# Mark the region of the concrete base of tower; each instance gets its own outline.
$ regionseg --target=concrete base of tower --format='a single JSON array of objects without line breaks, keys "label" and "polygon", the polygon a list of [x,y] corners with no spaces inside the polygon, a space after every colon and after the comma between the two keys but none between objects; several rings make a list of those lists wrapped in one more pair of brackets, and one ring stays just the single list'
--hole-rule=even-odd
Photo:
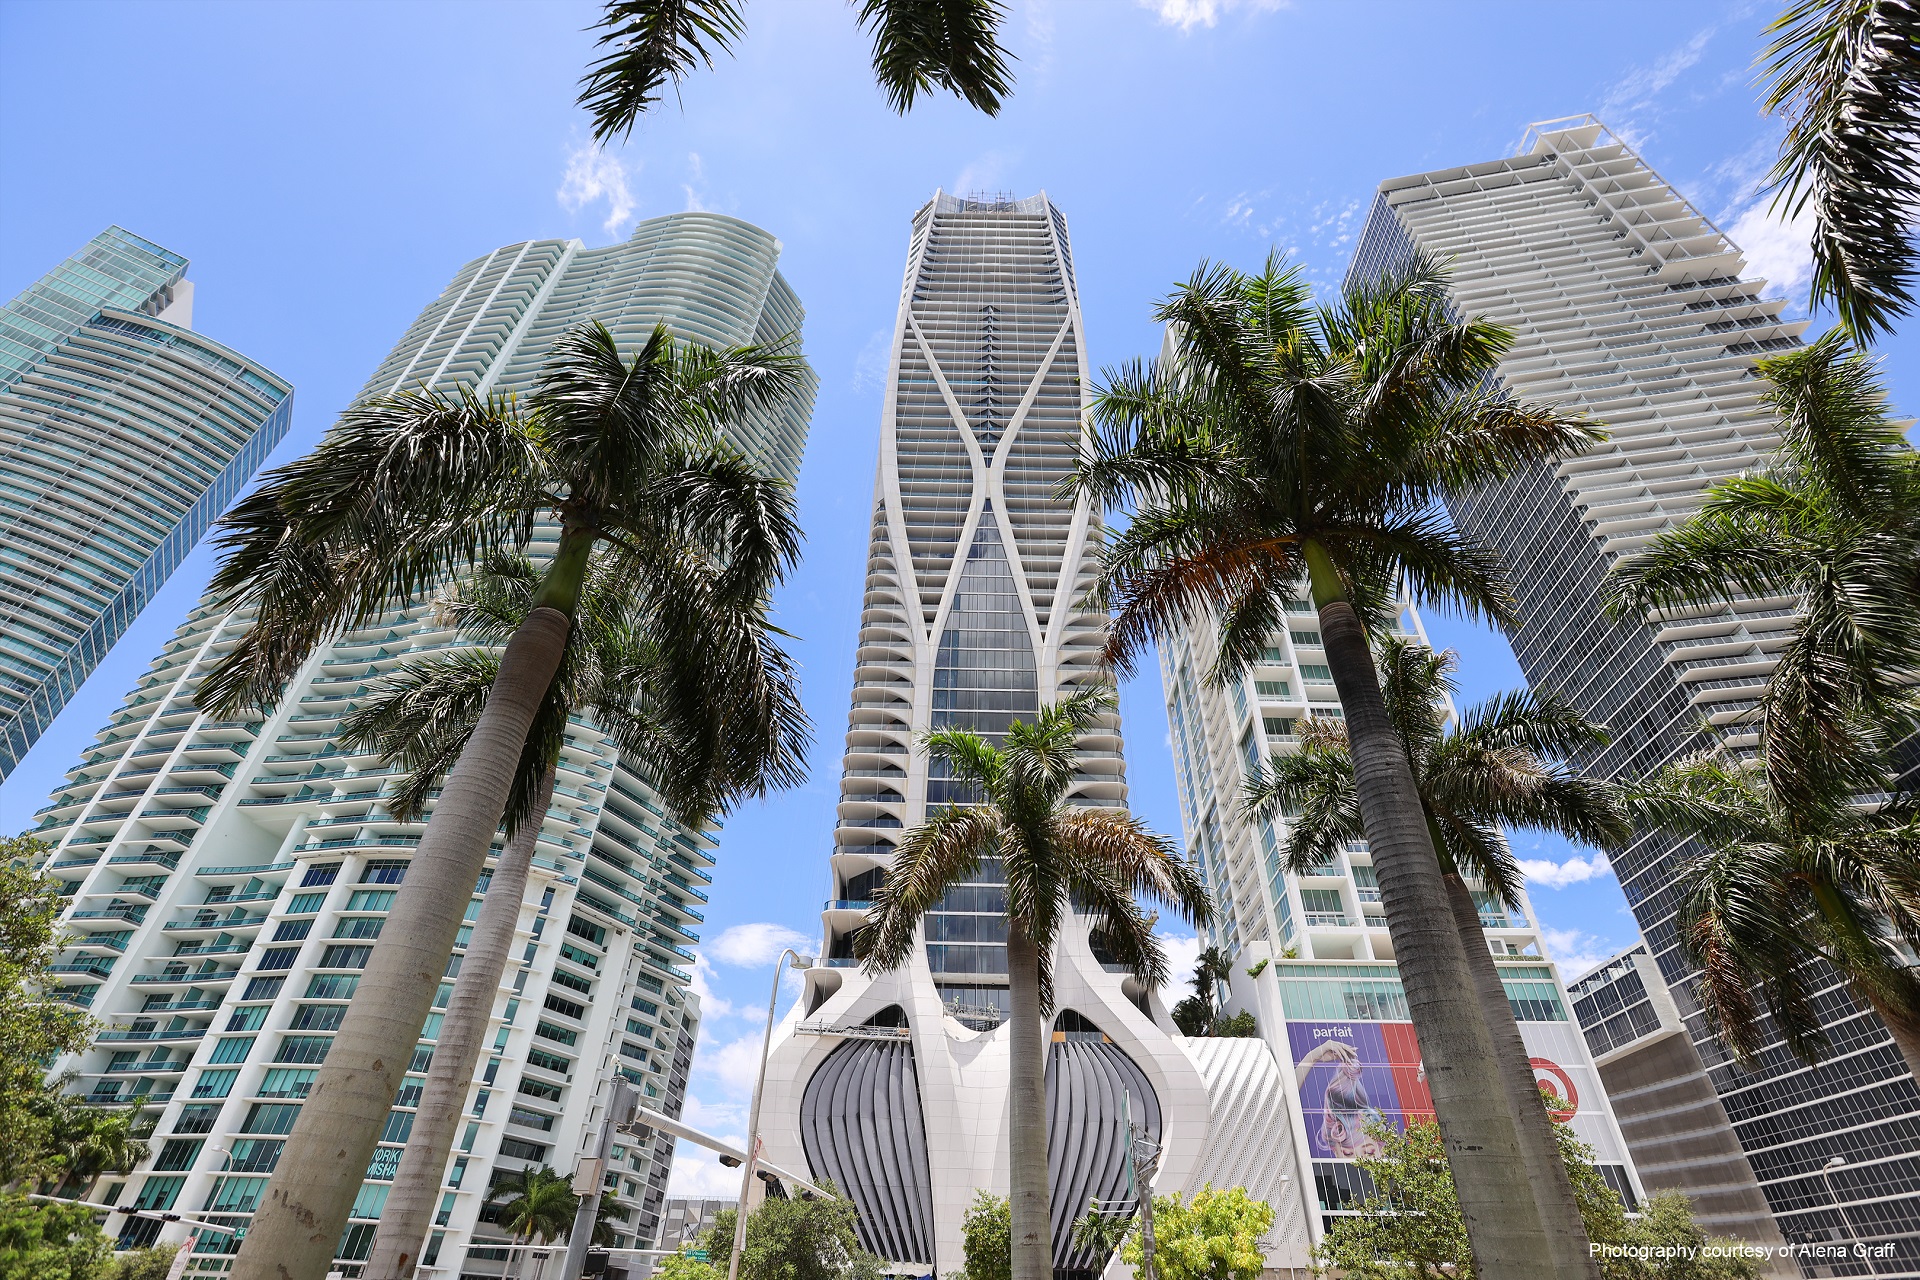
[{"label": "concrete base of tower", "polygon": [[[796,1008],[776,1030],[766,1080],[761,1127],[767,1160],[832,1180],[860,1209],[863,1242],[896,1272],[938,1276],[963,1268],[962,1219],[979,1190],[1005,1196],[1009,1188],[1008,1030],[983,1009],[950,1006],[921,954],[905,970],[875,977],[847,967],[814,971]],[[1091,1201],[1127,1198],[1126,1124],[1162,1144],[1155,1194],[1239,1185],[1273,1205],[1276,1220],[1268,1238],[1268,1266],[1283,1269],[1306,1265],[1310,1184],[1295,1159],[1292,1089],[1264,1040],[1191,1040],[1176,1035],[1158,994],[1139,992],[1133,979],[1094,960],[1084,926],[1075,921],[1056,961],[1056,1003],[1048,1059],[1049,1160],[1056,1275],[1091,1273],[1101,1261],[1075,1254],[1069,1230]]]}]

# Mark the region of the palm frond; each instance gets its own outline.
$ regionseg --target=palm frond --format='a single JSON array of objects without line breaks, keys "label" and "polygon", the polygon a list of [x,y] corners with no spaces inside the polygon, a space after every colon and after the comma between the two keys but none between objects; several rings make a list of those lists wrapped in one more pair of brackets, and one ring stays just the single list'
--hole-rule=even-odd
[{"label": "palm frond", "polygon": [[873,35],[873,70],[891,108],[904,115],[920,96],[941,89],[951,92],[988,116],[996,116],[1014,81],[1007,61],[1012,57],[996,40],[1007,10],[1000,0],[860,0],[859,21]]},{"label": "palm frond", "polygon": [[1050,835],[1068,858],[1072,875],[1093,875],[1096,868],[1131,898],[1145,898],[1169,907],[1191,926],[1202,927],[1211,919],[1212,908],[1203,881],[1169,838],[1155,833],[1132,814],[1117,810],[1068,808],[1055,814],[1049,824]]},{"label": "palm frond", "polygon": [[661,99],[663,89],[670,84],[675,88],[700,64],[711,69],[717,56],[729,53],[745,31],[739,0],[610,0],[593,29],[602,31],[595,48],[610,50],[589,66],[577,104],[587,109],[593,120],[593,139],[600,144],[630,134],[640,115]]},{"label": "palm frond", "polygon": [[856,948],[870,974],[896,970],[910,958],[920,920],[952,886],[974,872],[982,858],[999,855],[1004,837],[1004,826],[992,806],[967,804],[938,810],[905,835],[880,887],[875,890],[868,924],[856,937]]},{"label": "palm frond", "polygon": [[1846,326],[1861,341],[1870,342],[1911,311],[1916,270],[1912,228],[1920,187],[1920,11],[1908,0],[1798,0],[1769,26],[1767,111],[1785,116],[1789,128],[1769,180],[1776,192],[1774,208],[1794,217],[1810,206],[1814,215],[1812,305],[1830,301]]}]

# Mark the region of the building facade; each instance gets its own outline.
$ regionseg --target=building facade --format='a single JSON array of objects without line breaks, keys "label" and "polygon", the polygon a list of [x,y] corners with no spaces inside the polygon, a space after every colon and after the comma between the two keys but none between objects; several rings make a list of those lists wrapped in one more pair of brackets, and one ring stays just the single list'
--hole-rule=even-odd
[{"label": "building facade", "polygon": [[717,1198],[675,1198],[666,1200],[658,1247],[663,1250],[672,1250],[696,1245],[700,1238],[713,1228],[717,1215],[722,1211],[736,1208],[738,1200]]},{"label": "building facade", "polygon": [[[1795,599],[1745,597],[1732,606],[1641,621],[1607,616],[1603,580],[1608,567],[1696,509],[1707,486],[1764,462],[1778,439],[1751,371],[1758,355],[1798,344],[1805,321],[1787,321],[1733,244],[1618,138],[1590,116],[1532,126],[1516,155],[1383,182],[1350,269],[1364,278],[1418,250],[1451,260],[1453,307],[1510,326],[1517,337],[1498,374],[1513,393],[1583,411],[1609,429],[1609,440],[1551,466],[1541,466],[1450,505],[1457,525],[1508,554],[1522,623],[1511,638],[1531,684],[1556,692],[1613,730],[1613,743],[1581,763],[1598,777],[1637,779],[1678,755],[1718,741],[1732,751],[1752,750],[1754,702],[1790,633]],[[1920,1275],[1920,1093],[1880,1021],[1831,974],[1816,996],[1834,1051],[1816,1067],[1803,1064],[1775,1039],[1749,1069],[1733,1061],[1679,991],[1689,979],[1674,929],[1675,875],[1686,851],[1650,832],[1612,863],[1643,935],[1781,1232],[1794,1244],[1891,1246],[1870,1264],[1877,1275]]]},{"label": "building facade", "polygon": [[291,426],[293,388],[260,364],[191,331],[192,292],[187,259],[112,226],[0,310],[0,778],[10,771]]},{"label": "building facade", "polygon": [[[246,628],[250,615],[200,608],[179,630],[43,812],[38,835],[55,846],[45,862],[70,895],[62,924],[75,938],[54,969],[66,995],[108,1024],[88,1050],[61,1064],[95,1102],[139,1107],[156,1122],[151,1158],[109,1197],[242,1225],[258,1201],[419,840],[423,824],[397,822],[383,806],[396,770],[340,741],[339,722],[371,684],[415,657],[464,644],[425,600],[319,647],[274,708],[219,721],[193,706],[197,683]],[[506,974],[422,1273],[441,1277],[501,1275],[508,1258],[484,1200],[498,1176],[541,1163],[566,1169],[600,1121],[601,1085],[617,1070],[642,1089],[644,1106],[679,1115],[700,1014],[689,974],[719,834],[673,820],[648,780],[592,723],[571,725]],[[777,270],[778,242],[761,230],[733,219],[699,212],[642,222],[628,242],[596,250],[567,241],[528,241],[466,265],[368,382],[364,395],[419,385],[526,394],[555,337],[571,324],[598,319],[631,351],[662,320],[680,337],[727,344],[799,335],[801,307]],[[344,1267],[364,1258],[406,1137],[467,932],[463,933],[339,1249]],[[618,1143],[608,1186],[624,1205],[618,1236],[625,1246],[655,1238],[672,1151],[670,1137]],[[782,476],[795,473],[814,394],[810,385],[789,404],[738,429],[732,443]],[[200,1270],[223,1271],[230,1240],[204,1236],[195,1249]],[[467,917],[476,918],[488,878],[482,875]],[[558,534],[536,533],[536,556]]]},{"label": "building facade", "polygon": [[[876,978],[859,970],[852,943],[902,835],[936,808],[968,797],[915,747],[916,735],[937,726],[965,725],[992,739],[1046,702],[1111,681],[1099,662],[1108,620],[1080,604],[1096,569],[1088,551],[1103,536],[1096,511],[1055,496],[1081,451],[1087,359],[1065,217],[1046,198],[937,196],[914,215],[883,411],[866,581],[820,957],[793,1012],[775,1031],[761,1111],[767,1159],[835,1182],[859,1207],[863,1243],[898,1272],[946,1273],[964,1265],[959,1223],[977,1190],[1008,1190],[1008,1007],[1003,880],[990,862],[924,920],[921,945],[903,970]],[[1286,1113],[1276,1065],[1260,1044],[1244,1041],[1185,1042],[1172,1035],[1163,1003],[1102,957],[1097,938],[1076,916],[1055,958],[1056,1012],[1048,1063],[1055,1263],[1058,1274],[1092,1267],[1071,1245],[1070,1226],[1092,1199],[1127,1195],[1122,1120],[1163,1145],[1159,1191],[1231,1182],[1283,1198],[1292,1149],[1279,1140]],[[1111,714],[1080,738],[1081,766],[1067,797],[1080,805],[1122,807],[1126,793],[1119,719]],[[1283,1256],[1294,1239],[1283,1212],[1274,1247]]]},{"label": "building facade", "polygon": [[[1344,718],[1305,586],[1285,605],[1290,624],[1269,636],[1256,667],[1223,687],[1207,679],[1218,657],[1214,623],[1198,619],[1161,645],[1160,658],[1186,845],[1209,885],[1217,915],[1204,940],[1234,960],[1228,1010],[1253,1013],[1259,1034],[1279,1064],[1289,1099],[1287,1137],[1296,1167],[1311,1174],[1299,1183],[1304,1231],[1316,1243],[1334,1218],[1351,1211],[1371,1190],[1354,1161],[1375,1149],[1365,1123],[1380,1118],[1399,1128],[1434,1115],[1367,843],[1359,839],[1300,876],[1285,868],[1286,820],[1252,821],[1242,812],[1243,785],[1272,754],[1298,751],[1303,724]],[[1485,933],[1539,1081],[1561,1099],[1554,1109],[1595,1152],[1596,1168],[1631,1207],[1642,1193],[1602,1085],[1528,903],[1513,911],[1488,893],[1476,891]],[[1425,644],[1425,628],[1409,604],[1397,623],[1402,634]]]},{"label": "building facade", "polygon": [[[1739,1239],[1778,1251],[1785,1244],[1721,1103],[1690,1040],[1675,997],[1687,995],[1684,987],[1670,991],[1643,944],[1625,950],[1569,986],[1575,1013],[1637,1169],[1649,1192],[1680,1191],[1691,1199],[1697,1223],[1711,1234]],[[1772,1274],[1797,1277],[1798,1268],[1775,1252]]]}]

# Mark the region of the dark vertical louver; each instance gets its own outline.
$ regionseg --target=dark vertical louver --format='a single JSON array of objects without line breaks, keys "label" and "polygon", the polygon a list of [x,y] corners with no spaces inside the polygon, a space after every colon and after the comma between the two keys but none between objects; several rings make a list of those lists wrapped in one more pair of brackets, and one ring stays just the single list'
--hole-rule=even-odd
[{"label": "dark vertical louver", "polygon": [[[1163,1122],[1157,1097],[1142,1070],[1105,1036],[1093,1031],[1057,1031],[1049,1052],[1047,1078],[1048,1128],[1048,1161],[1054,1265],[1056,1272],[1085,1273],[1097,1270],[1104,1261],[1073,1247],[1072,1223],[1087,1212],[1091,1200],[1113,1201],[1128,1197],[1123,1099],[1132,1122],[1151,1141],[1160,1141]],[[1067,1013],[1062,1019],[1090,1027],[1084,1020]]]},{"label": "dark vertical louver", "polygon": [[804,1092],[800,1113],[802,1143],[814,1177],[829,1178],[857,1206],[862,1246],[888,1261],[933,1264],[931,1187],[926,1142],[911,1041],[904,1038],[896,1041],[852,1040],[833,1051],[811,1077]]}]

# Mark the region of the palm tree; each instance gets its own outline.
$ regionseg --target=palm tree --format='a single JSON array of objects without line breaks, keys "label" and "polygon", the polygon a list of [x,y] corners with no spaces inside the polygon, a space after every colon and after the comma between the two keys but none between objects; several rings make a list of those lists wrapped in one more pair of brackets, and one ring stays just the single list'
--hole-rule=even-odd
[{"label": "palm tree", "polygon": [[[501,1179],[489,1195],[489,1202],[501,1205],[497,1224],[509,1232],[515,1245],[525,1242],[539,1244],[560,1239],[569,1234],[578,1208],[578,1199],[568,1180],[546,1165],[536,1169],[522,1169]],[[515,1251],[514,1274],[524,1274],[525,1252]]]},{"label": "palm tree", "polygon": [[1920,667],[1920,460],[1888,416],[1886,391],[1874,365],[1836,331],[1805,347],[1759,361],[1765,401],[1779,422],[1781,442],[1769,468],[1714,485],[1699,511],[1611,570],[1612,606],[1617,613],[1681,612],[1752,596],[1797,598],[1800,617],[1756,708],[1767,787],[1785,803],[1818,806],[1833,789],[1874,790],[1882,751],[1920,727],[1920,703],[1912,677]]},{"label": "palm tree", "polygon": [[[1480,904],[1483,898],[1505,910],[1521,907],[1524,877],[1502,833],[1502,827],[1551,831],[1601,848],[1618,844],[1632,832],[1616,788],[1572,774],[1562,761],[1575,752],[1605,745],[1608,733],[1553,696],[1522,691],[1490,697],[1448,727],[1458,657],[1397,636],[1386,636],[1376,645],[1387,712],[1410,761],[1461,943],[1466,954],[1542,1221],[1558,1249],[1555,1274],[1599,1275],[1578,1205],[1510,1003],[1484,936]],[[1248,779],[1244,795],[1247,815],[1260,822],[1286,815],[1288,870],[1304,875],[1352,841],[1364,839],[1345,728],[1335,719],[1308,720],[1298,753],[1274,752],[1266,769]]]},{"label": "palm tree", "polygon": [[1769,81],[1764,109],[1785,117],[1789,126],[1769,182],[1776,191],[1775,208],[1795,217],[1810,205],[1814,213],[1812,305],[1831,301],[1848,331],[1869,343],[1912,309],[1916,254],[1912,228],[1920,198],[1920,10],[1908,0],[1798,0],[1766,29],[1776,37],[1765,52]]},{"label": "palm tree", "polygon": [[1372,282],[1349,285],[1333,305],[1315,309],[1299,272],[1276,253],[1256,276],[1205,264],[1156,311],[1175,343],[1172,360],[1108,371],[1094,399],[1095,437],[1074,481],[1110,505],[1131,507],[1130,524],[1106,551],[1097,596],[1117,609],[1106,656],[1124,671],[1146,644],[1205,616],[1219,618],[1218,680],[1243,672],[1285,616],[1283,600],[1306,578],[1351,736],[1357,801],[1373,853],[1392,939],[1479,1270],[1485,1280],[1531,1280],[1551,1265],[1504,1098],[1482,1086],[1495,1064],[1406,753],[1387,716],[1366,636],[1396,613],[1398,592],[1508,624],[1514,613],[1496,552],[1461,535],[1437,508],[1437,501],[1597,440],[1601,433],[1578,418],[1504,396],[1492,379],[1512,334],[1486,320],[1450,318],[1445,272],[1420,257]]},{"label": "palm tree", "polygon": [[147,1140],[154,1127],[152,1119],[143,1119],[137,1109],[109,1109],[92,1106],[77,1095],[51,1089],[45,1097],[49,1110],[53,1195],[66,1195],[70,1189],[83,1189],[107,1172],[125,1175],[147,1158],[150,1149]]},{"label": "palm tree", "polygon": [[1052,961],[1070,907],[1093,916],[1108,951],[1150,987],[1167,982],[1167,960],[1153,932],[1154,919],[1136,901],[1142,896],[1166,903],[1197,927],[1211,914],[1203,884],[1170,842],[1125,812],[1080,807],[1063,799],[1076,770],[1075,738],[1114,705],[1109,691],[1084,691],[1043,707],[1034,722],[1013,721],[998,748],[970,729],[951,727],[926,735],[925,748],[981,797],[977,802],[945,806],[904,836],[857,943],[869,973],[896,970],[912,957],[922,916],[935,908],[951,885],[977,876],[984,860],[997,861],[1005,880],[1008,928],[1012,1280],[1049,1280],[1052,1275],[1046,1130],[1044,1031],[1053,1006]]},{"label": "palm tree", "polygon": [[1200,951],[1196,959],[1192,981],[1196,994],[1204,1003],[1210,1015],[1217,1014],[1219,1005],[1216,995],[1218,988],[1231,984],[1232,962],[1217,946],[1208,946]]},{"label": "palm tree", "polygon": [[[200,687],[200,704],[219,713],[272,702],[314,647],[335,632],[407,606],[452,575],[528,545],[543,514],[561,530],[524,618],[506,645],[484,707],[445,784],[351,1006],[291,1135],[234,1266],[239,1280],[319,1280],[394,1097],[505,807],[531,728],[560,664],[594,551],[601,543],[668,656],[705,663],[712,613],[762,604],[798,557],[789,486],[762,476],[719,439],[722,428],[794,392],[804,367],[797,356],[761,346],[715,350],[678,342],[661,326],[629,361],[597,323],[561,336],[529,402],[420,390],[356,402],[310,455],[273,472],[222,520],[225,557],[210,588],[217,608],[252,610],[254,623]],[[771,669],[729,671],[729,696],[770,702]]]},{"label": "palm tree", "polygon": [[[591,572],[565,653],[524,748],[506,811],[507,841],[497,861],[446,1012],[412,1128],[365,1272],[369,1280],[411,1280],[440,1195],[441,1181],[507,962],[569,718],[581,713],[618,742],[625,758],[644,768],[678,818],[698,830],[733,798],[771,783],[786,787],[802,779],[808,727],[788,656],[767,640],[765,619],[757,607],[714,619],[712,645],[690,660],[670,661],[603,555]],[[464,649],[414,661],[384,678],[341,724],[343,741],[371,747],[410,769],[386,803],[397,818],[415,818],[470,736],[499,667],[494,649]],[[524,558],[505,558],[463,581],[440,605],[440,613],[466,637],[492,647],[503,644],[529,613],[540,571]],[[774,702],[735,704],[725,698],[726,681],[707,678],[710,663],[724,676],[731,651],[757,645],[760,654],[745,659],[772,667]]]},{"label": "palm tree", "polygon": [[[711,69],[717,56],[730,53],[745,31],[742,0],[609,0],[595,29],[603,31],[595,46],[610,50],[589,67],[578,102],[592,114],[594,140],[601,143],[630,134],[640,116],[702,64]],[[894,111],[904,115],[921,95],[948,90],[989,116],[996,116],[1013,83],[1006,52],[996,40],[1007,10],[1001,0],[860,0],[859,23],[872,34],[874,75]]]},{"label": "palm tree", "polygon": [[1681,897],[1675,919],[1683,952],[1699,974],[1695,991],[1715,1033],[1741,1060],[1750,1060],[1766,1044],[1763,1009],[1794,1054],[1811,1063],[1827,1046],[1816,1001],[1822,962],[1842,976],[1856,996],[1879,1012],[1915,1079],[1920,1082],[1920,978],[1901,950],[1920,939],[1920,805],[1912,794],[1884,803],[1861,804],[1848,789],[1834,790],[1812,802],[1785,803],[1752,766],[1711,750],[1682,758],[1635,787],[1628,804],[1637,820],[1698,842],[1704,849],[1675,878]]}]

